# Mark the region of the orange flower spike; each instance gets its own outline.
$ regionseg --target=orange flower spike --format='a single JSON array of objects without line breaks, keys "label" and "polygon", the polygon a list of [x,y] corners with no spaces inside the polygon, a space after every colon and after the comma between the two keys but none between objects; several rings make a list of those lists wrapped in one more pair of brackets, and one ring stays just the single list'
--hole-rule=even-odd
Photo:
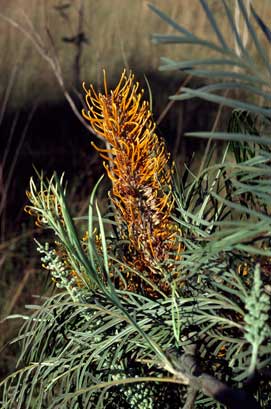
[{"label": "orange flower spike", "polygon": [[[136,252],[139,258],[131,260],[135,265],[145,266],[146,270],[154,271],[156,266],[150,265],[151,261],[160,263],[168,258],[167,253],[179,252],[180,248],[178,238],[180,231],[170,218],[174,203],[171,178],[172,170],[169,165],[169,155],[166,151],[165,143],[159,139],[155,131],[156,125],[153,121],[148,102],[142,101],[143,91],[139,92],[139,83],[134,83],[134,77],[131,73],[128,77],[124,71],[115,89],[108,91],[106,76],[104,71],[104,94],[97,94],[92,85],[88,90],[83,84],[86,95],[86,104],[88,111],[83,110],[82,114],[89,122],[98,135],[102,137],[111,145],[111,149],[103,149],[93,145],[104,159],[112,164],[104,164],[108,175],[112,182],[112,200],[119,212],[120,218],[126,227],[131,246],[133,257],[137,257]],[[157,273],[160,274],[161,269],[157,267]]]}]

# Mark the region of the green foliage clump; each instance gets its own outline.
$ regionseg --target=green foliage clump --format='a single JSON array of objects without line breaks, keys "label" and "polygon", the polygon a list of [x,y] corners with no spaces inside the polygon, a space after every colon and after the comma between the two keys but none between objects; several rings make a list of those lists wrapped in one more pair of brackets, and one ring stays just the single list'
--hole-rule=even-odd
[{"label": "green foliage clump", "polygon": [[[269,127],[271,112],[267,105],[271,97],[265,87],[270,85],[246,47],[227,1],[222,0],[236,46],[235,50],[223,36],[206,1],[200,0],[218,40],[217,44],[198,38],[151,5],[153,11],[182,34],[178,36],[155,36],[156,41],[199,44],[220,53],[219,59],[195,60],[179,63],[167,60],[163,69],[181,69],[222,81],[199,90],[184,89],[175,99],[199,97],[233,108],[227,132],[194,133],[193,136],[210,138],[197,175],[187,168],[179,179],[170,185],[168,168],[163,174],[152,170],[156,152],[147,153],[145,138],[157,142],[151,126],[129,145],[123,142],[114,148],[98,149],[113,165],[106,168],[113,184],[124,174],[126,164],[121,159],[122,173],[118,173],[116,151],[126,149],[127,155],[149,166],[139,168],[148,184],[146,193],[140,186],[132,192],[126,187],[127,196],[114,201],[114,188],[111,193],[109,212],[102,215],[95,198],[99,181],[91,194],[88,215],[78,219],[70,214],[62,179],[54,175],[49,181],[40,175],[39,186],[31,180],[29,195],[31,203],[27,210],[36,217],[37,223],[52,234],[50,243],[37,244],[43,263],[60,291],[48,298],[27,317],[17,339],[22,345],[19,368],[2,382],[2,407],[47,408],[154,408],[207,408],[237,407],[267,408],[271,399],[270,388],[270,353],[271,331],[270,308],[271,156]],[[153,210],[167,202],[152,190],[156,183],[167,186],[171,213],[170,227],[180,246],[169,246],[167,256],[152,258],[149,267],[145,261],[155,252],[149,244],[155,239],[149,232],[151,218],[147,210]],[[137,227],[125,222],[128,210],[134,215],[135,208],[125,209],[125,197],[146,199],[138,211],[147,232],[146,246],[135,248],[130,234]],[[119,113],[117,104],[122,95],[110,105],[115,94],[106,91],[106,96],[98,95],[108,109],[107,114],[94,116],[93,122],[104,131],[103,122],[107,120],[113,130]],[[271,69],[243,1],[238,0],[236,4],[267,72]],[[243,100],[215,94],[222,90],[242,90],[265,99],[263,104]],[[131,109],[133,115],[141,104],[134,87],[132,97],[124,100],[123,107],[136,103]],[[270,32],[252,7],[251,16],[270,42]],[[215,161],[213,139],[224,139],[223,156]],[[212,66],[229,65],[231,69],[214,71]],[[159,152],[159,165],[163,163],[164,146]],[[146,148],[144,162],[139,155],[142,146]],[[132,126],[140,126],[130,120],[128,129],[133,135]],[[209,69],[199,70],[197,65],[207,65]],[[159,229],[166,226],[156,220]],[[171,236],[165,236],[167,246]],[[164,178],[160,184],[157,174]],[[146,123],[141,117],[140,127]],[[129,170],[134,167],[131,158]],[[150,182],[150,172],[155,182]]]}]

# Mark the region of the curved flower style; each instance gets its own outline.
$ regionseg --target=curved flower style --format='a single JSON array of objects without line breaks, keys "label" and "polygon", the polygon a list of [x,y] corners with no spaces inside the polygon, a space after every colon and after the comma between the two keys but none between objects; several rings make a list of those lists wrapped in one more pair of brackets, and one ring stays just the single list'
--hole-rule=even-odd
[{"label": "curved flower style", "polygon": [[[149,278],[157,284],[165,289],[172,278],[168,273],[173,267],[172,263],[180,253],[180,245],[178,239],[180,232],[177,226],[171,219],[171,214],[174,203],[172,188],[172,169],[169,163],[170,156],[167,152],[164,141],[159,139],[155,131],[156,125],[153,121],[148,102],[142,101],[143,91],[139,91],[139,84],[134,82],[134,76],[131,74],[127,77],[124,71],[116,88],[109,92],[107,87],[106,78],[104,74],[104,94],[96,92],[91,84],[90,89],[83,85],[88,112],[82,111],[83,116],[88,120],[96,133],[104,139],[107,144],[107,148],[103,149],[93,144],[95,148],[107,163],[103,163],[112,182],[111,198],[118,212],[118,220],[121,224],[121,235],[123,239],[128,239],[130,243],[127,260],[141,271],[149,271]],[[167,261],[167,278],[162,271],[162,265]]]}]

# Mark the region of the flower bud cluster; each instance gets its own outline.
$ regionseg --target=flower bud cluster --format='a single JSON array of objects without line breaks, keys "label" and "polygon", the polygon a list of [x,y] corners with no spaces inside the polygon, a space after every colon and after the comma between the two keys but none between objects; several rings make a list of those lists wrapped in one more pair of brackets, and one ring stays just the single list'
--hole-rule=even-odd
[{"label": "flower bud cluster", "polygon": [[55,249],[51,248],[48,242],[46,242],[45,245],[38,243],[37,250],[41,255],[41,259],[43,267],[49,271],[53,280],[58,288],[66,289],[71,295],[73,300],[79,300],[79,294],[80,292],[77,285],[76,278],[70,272],[67,268],[64,261],[59,257]]}]

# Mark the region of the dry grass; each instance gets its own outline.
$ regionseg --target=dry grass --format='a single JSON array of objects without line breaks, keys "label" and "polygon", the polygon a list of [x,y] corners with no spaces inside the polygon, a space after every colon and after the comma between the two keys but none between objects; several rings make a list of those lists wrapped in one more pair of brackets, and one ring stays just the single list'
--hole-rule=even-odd
[{"label": "dry grass", "polygon": [[[72,83],[72,67],[76,50],[72,43],[63,42],[63,37],[71,37],[77,33],[79,3],[84,2],[84,28],[88,41],[84,48],[81,67],[81,78],[100,85],[102,68],[106,68],[109,75],[109,82],[117,77],[124,66],[140,72],[149,72],[153,69],[157,71],[160,56],[164,55],[180,59],[191,52],[190,47],[178,46],[162,46],[153,45],[149,39],[153,32],[170,33],[171,29],[165,24],[148,8],[146,0],[114,0],[110,2],[106,0],[93,1],[79,0],[72,0],[70,8],[61,13],[55,7],[65,3],[58,0],[27,0],[27,8],[25,0],[7,0],[1,2],[1,12],[25,24],[28,18],[42,38],[46,38],[46,29],[50,30],[63,70],[64,78],[69,87]],[[53,75],[44,61],[40,57],[29,41],[6,22],[0,20],[0,45],[2,52],[0,65],[1,79],[5,78],[19,59],[21,65],[20,74],[16,84],[16,97],[12,103],[21,105],[34,99],[58,98],[60,92]],[[181,0],[177,2],[173,0],[152,0],[152,3],[163,10],[176,20],[186,24],[187,28],[200,35],[210,37],[207,19],[201,8],[198,0]],[[227,33],[227,25],[222,12],[222,3],[218,0],[210,0],[209,3],[216,16],[223,31]],[[255,5],[258,13],[268,22],[271,15],[270,0],[262,0]],[[1,81],[0,86],[2,90],[6,86],[5,81]],[[205,49],[198,52],[204,53]]]}]

